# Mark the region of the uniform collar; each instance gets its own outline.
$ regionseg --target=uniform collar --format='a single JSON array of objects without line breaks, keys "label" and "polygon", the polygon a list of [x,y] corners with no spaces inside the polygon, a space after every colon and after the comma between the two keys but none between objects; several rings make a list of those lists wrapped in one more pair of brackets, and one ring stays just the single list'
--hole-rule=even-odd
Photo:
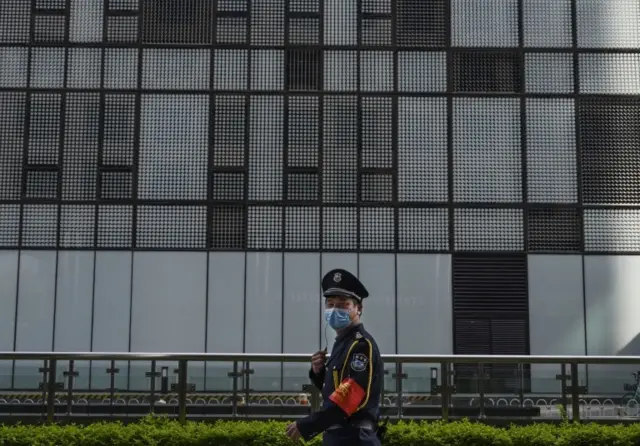
[{"label": "uniform collar", "polygon": [[349,327],[342,333],[336,337],[336,341],[340,341],[345,339],[350,336],[351,336],[356,333],[355,332],[360,330],[363,326],[362,322],[358,322],[357,324],[354,324]]}]

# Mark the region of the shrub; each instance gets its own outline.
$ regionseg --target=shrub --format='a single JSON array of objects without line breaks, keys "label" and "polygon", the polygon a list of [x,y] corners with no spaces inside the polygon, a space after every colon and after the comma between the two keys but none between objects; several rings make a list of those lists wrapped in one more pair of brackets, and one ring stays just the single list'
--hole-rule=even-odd
[{"label": "shrub", "polygon": [[[76,446],[144,446],[148,445],[179,446],[284,446],[293,444],[284,434],[285,422],[232,421],[190,422],[184,425],[159,417],[148,417],[138,423],[124,425],[118,422],[104,422],[81,426],[76,425],[0,426],[0,446],[51,446],[55,445]],[[595,424],[565,424],[560,425],[536,424],[520,427],[499,428],[466,421],[449,423],[437,422],[400,422],[389,427],[384,444],[388,446],[442,446],[446,445],[465,446],[566,446],[573,445],[586,446],[597,445],[634,446],[640,444],[640,425],[610,426]],[[321,442],[320,435],[307,444],[318,446]]]}]

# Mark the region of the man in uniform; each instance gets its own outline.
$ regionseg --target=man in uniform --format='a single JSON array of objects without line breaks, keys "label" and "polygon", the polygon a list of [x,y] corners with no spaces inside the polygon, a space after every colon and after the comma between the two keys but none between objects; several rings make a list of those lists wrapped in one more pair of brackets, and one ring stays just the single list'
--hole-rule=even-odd
[{"label": "man in uniform", "polygon": [[323,403],[322,409],[287,426],[287,435],[295,441],[302,437],[307,441],[323,432],[323,446],[377,446],[381,445],[377,430],[384,368],[377,344],[360,321],[362,310],[362,300],[368,296],[368,291],[354,275],[343,269],[334,269],[325,275],[322,281],[323,296],[325,299],[325,321],[336,330],[337,336],[328,362],[326,362],[326,349],[315,353],[312,358],[312,365],[309,376],[313,384],[322,391]]}]

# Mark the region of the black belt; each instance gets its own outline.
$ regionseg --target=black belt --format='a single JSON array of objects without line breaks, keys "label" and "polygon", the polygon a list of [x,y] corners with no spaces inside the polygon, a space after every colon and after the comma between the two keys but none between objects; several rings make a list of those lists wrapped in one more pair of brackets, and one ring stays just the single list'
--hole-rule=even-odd
[{"label": "black belt", "polygon": [[368,429],[374,431],[376,430],[376,425],[372,421],[368,420],[359,420],[361,421],[356,421],[345,424],[336,424],[331,426],[326,430],[330,430],[346,428],[353,428]]}]

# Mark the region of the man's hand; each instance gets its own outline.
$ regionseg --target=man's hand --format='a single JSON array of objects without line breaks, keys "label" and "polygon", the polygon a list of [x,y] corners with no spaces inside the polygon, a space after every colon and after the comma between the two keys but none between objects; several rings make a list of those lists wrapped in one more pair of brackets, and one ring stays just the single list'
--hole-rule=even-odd
[{"label": "man's hand", "polygon": [[325,366],[326,357],[327,353],[327,350],[322,350],[317,352],[311,357],[312,366],[313,373],[318,375]]},{"label": "man's hand", "polygon": [[289,424],[286,429],[286,434],[291,440],[296,441],[297,441],[301,438],[301,434],[299,430],[298,429],[297,424],[298,423],[294,422],[290,424]]}]

